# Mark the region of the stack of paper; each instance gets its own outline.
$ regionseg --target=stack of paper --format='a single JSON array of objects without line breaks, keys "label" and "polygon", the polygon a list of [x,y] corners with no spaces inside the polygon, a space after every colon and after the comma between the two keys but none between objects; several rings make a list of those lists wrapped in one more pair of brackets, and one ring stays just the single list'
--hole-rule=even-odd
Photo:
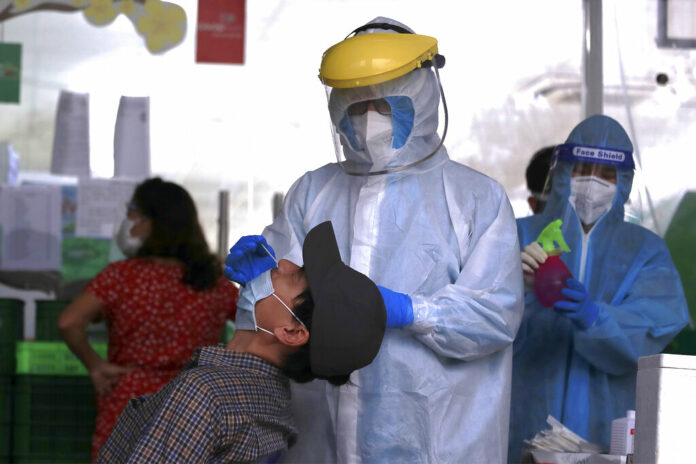
[{"label": "stack of paper", "polygon": [[9,143],[5,142],[0,142],[0,184],[17,185],[18,181],[19,161],[17,154]]},{"label": "stack of paper", "polygon": [[59,186],[20,186],[14,187],[4,186],[0,194],[0,216],[2,227],[2,254],[0,262],[0,269],[7,270],[59,270],[61,261],[61,195]]},{"label": "stack of paper", "polygon": [[566,427],[551,415],[547,416],[547,422],[552,428],[540,431],[530,440],[525,440],[526,445],[531,448],[557,452],[576,453],[602,453],[602,448],[583,439]]},{"label": "stack of paper", "polygon": [[120,222],[127,215],[126,205],[131,200],[137,181],[133,179],[96,179],[80,178],[77,196],[76,231],[75,235],[79,237],[106,238],[112,238]]}]

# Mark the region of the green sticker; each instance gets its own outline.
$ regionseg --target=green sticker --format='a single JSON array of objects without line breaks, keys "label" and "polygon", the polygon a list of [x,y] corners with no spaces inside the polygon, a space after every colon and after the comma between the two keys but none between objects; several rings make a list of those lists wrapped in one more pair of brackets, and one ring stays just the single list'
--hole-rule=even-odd
[{"label": "green sticker", "polygon": [[21,58],[21,44],[17,43],[0,43],[0,102],[15,103],[19,103],[20,99]]}]

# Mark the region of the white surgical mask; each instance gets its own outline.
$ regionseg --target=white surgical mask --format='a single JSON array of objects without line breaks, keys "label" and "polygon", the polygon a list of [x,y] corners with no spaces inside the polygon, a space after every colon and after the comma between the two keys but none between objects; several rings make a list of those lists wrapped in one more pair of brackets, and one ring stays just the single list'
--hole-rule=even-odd
[{"label": "white surgical mask", "polygon": [[235,325],[238,329],[245,330],[257,330],[255,311],[255,306],[256,302],[269,296],[274,293],[271,276],[271,270],[268,270],[250,281],[241,289],[237,304],[237,313],[235,321]]},{"label": "white surgical mask", "polygon": [[135,256],[140,248],[143,244],[143,239],[139,237],[133,237],[130,232],[136,222],[126,217],[122,221],[118,230],[114,238],[117,246],[126,257],[131,257]]},{"label": "white surgical mask", "polygon": [[[301,321],[287,304],[279,297],[275,294],[272,283],[271,274],[270,269],[248,283],[241,291],[237,305],[238,310],[235,323],[236,327],[241,330],[249,330],[253,327],[254,331],[262,331],[270,335],[275,336],[273,332],[258,326],[255,313],[255,306],[257,302],[269,296],[276,298],[285,308],[300,324],[306,328],[305,324]],[[240,308],[243,312],[239,312]]]},{"label": "white surgical mask", "polygon": [[[276,300],[280,302],[285,309],[289,312],[296,321],[306,329],[307,329],[306,325],[301,321],[290,307],[279,297],[274,293],[271,294]],[[269,330],[263,328],[257,325],[255,318],[254,319],[255,331],[262,331],[266,333],[275,337],[275,334]]]},{"label": "white surgical mask", "polygon": [[392,148],[393,138],[393,124],[391,115],[383,115],[375,111],[366,111],[364,114],[351,116],[351,118],[357,141],[366,157],[365,161],[372,162],[372,170],[382,170],[393,158],[396,150]]},{"label": "white surgical mask", "polygon": [[595,176],[580,176],[571,178],[571,192],[569,201],[574,208],[581,222],[586,225],[593,225],[603,215],[611,209],[612,203],[616,193],[616,184],[607,181]]}]

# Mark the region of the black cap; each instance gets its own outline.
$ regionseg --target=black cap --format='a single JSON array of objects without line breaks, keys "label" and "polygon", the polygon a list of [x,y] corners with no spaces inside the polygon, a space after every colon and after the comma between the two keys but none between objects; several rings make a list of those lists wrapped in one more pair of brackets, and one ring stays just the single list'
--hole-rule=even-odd
[{"label": "black cap", "polygon": [[346,375],[369,364],[378,353],[386,327],[386,311],[382,297],[375,283],[365,275],[351,268],[342,262],[331,221],[320,223],[308,232],[303,245],[303,254],[304,266],[310,290],[315,304],[311,324],[310,363],[313,374],[320,376],[331,376]]}]

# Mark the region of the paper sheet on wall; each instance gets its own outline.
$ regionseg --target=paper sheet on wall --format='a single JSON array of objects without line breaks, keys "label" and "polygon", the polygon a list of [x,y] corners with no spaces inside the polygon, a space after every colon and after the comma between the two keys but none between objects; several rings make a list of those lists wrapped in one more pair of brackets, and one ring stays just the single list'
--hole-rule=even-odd
[{"label": "paper sheet on wall", "polygon": [[109,263],[109,255],[111,243],[109,239],[80,237],[75,237],[77,212],[77,185],[64,185],[61,187],[62,195],[62,257],[61,274],[64,284],[80,280],[91,279]]},{"label": "paper sheet on wall", "polygon": [[59,98],[56,116],[54,138],[51,163],[51,172],[55,174],[86,176],[90,175],[89,144],[89,94],[82,94],[66,91],[61,91]]},{"label": "paper sheet on wall", "polygon": [[77,216],[76,237],[111,238],[119,221],[125,217],[127,203],[131,198],[135,187],[138,181],[131,179],[96,179],[82,178],[79,182],[77,198]]},{"label": "paper sheet on wall", "polygon": [[114,176],[141,179],[149,177],[150,173],[150,129],[149,116],[150,110],[149,97],[131,97],[121,96],[115,127],[114,142]]},{"label": "paper sheet on wall", "polygon": [[61,265],[61,192],[58,186],[5,186],[0,191],[0,215],[2,227],[2,241],[0,267],[5,270],[59,270]]},{"label": "paper sheet on wall", "polygon": [[0,184],[17,185],[18,183],[19,162],[19,158],[16,152],[8,142],[0,142]]}]

